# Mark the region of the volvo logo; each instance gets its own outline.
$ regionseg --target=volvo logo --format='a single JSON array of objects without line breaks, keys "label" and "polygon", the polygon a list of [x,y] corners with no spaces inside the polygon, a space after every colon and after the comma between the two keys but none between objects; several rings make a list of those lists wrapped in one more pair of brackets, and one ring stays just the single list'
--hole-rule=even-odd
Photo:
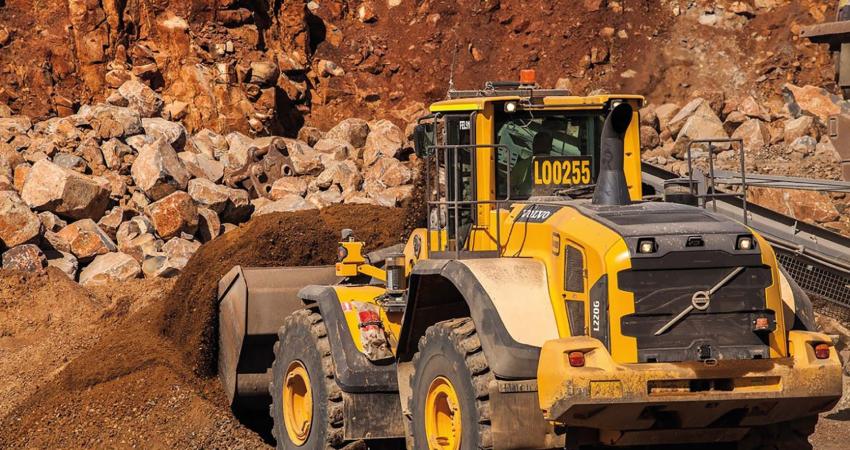
[{"label": "volvo logo", "polygon": [[711,299],[709,291],[698,291],[693,294],[691,300],[692,304],[695,309],[702,311],[706,310],[709,307]]},{"label": "volvo logo", "polygon": [[671,328],[677,323],[694,310],[704,311],[709,307],[712,295],[746,269],[743,267],[738,267],[732,271],[710,289],[706,291],[698,291],[693,294],[691,298],[691,305],[689,305],[682,311],[654,333],[657,337]]}]

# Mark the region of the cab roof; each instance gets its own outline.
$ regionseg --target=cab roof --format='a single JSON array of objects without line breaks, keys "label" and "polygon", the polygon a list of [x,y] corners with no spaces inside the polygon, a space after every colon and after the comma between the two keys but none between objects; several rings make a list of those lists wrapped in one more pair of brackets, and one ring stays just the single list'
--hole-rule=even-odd
[{"label": "cab roof", "polygon": [[[590,96],[557,95],[534,97],[535,102],[532,106],[520,104],[520,108],[527,109],[551,108],[555,109],[562,107],[569,109],[600,109],[611,100],[637,100],[642,107],[645,98],[639,95],[619,94],[603,94]],[[484,96],[457,98],[436,102],[430,105],[430,112],[476,111],[483,110],[486,104],[496,102],[530,100],[528,96],[509,95],[505,96]]]}]

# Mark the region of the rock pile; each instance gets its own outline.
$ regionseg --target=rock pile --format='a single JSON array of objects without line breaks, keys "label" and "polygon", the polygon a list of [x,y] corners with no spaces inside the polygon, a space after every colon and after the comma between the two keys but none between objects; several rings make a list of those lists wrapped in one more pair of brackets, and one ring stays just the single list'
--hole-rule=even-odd
[{"label": "rock pile", "polygon": [[[850,103],[818,87],[786,84],[782,93],[784,101],[764,104],[751,96],[727,98],[720,92],[709,93],[693,99],[683,106],[674,103],[650,104],[641,110],[641,140],[644,148],[643,159],[683,175],[687,174],[687,147],[694,139],[727,138],[742,139],[745,151],[747,172],[826,179],[840,179],[839,155],[827,136],[826,129],[829,115],[850,110]],[[835,194],[801,191],[785,191],[758,188],[751,190],[750,200],[803,221],[820,224],[840,233],[850,235],[850,198],[844,194]],[[715,150],[718,168],[740,172],[739,150],[728,145],[718,145]],[[701,145],[692,147],[692,155],[697,167],[707,173],[707,148]]]},{"label": "rock pile", "polygon": [[[83,284],[95,284],[138,277],[169,277],[181,270],[199,246],[257,215],[275,212],[322,208],[337,203],[359,203],[395,206],[412,196],[415,156],[410,161],[406,133],[386,119],[370,123],[359,119],[345,119],[327,132],[307,127],[302,129],[298,139],[275,137],[252,138],[235,131],[223,136],[206,128],[192,135],[179,123],[166,119],[163,98],[144,83],[132,78],[124,83],[102,104],[81,107],[76,114],[35,123],[25,116],[0,117],[0,247],[3,267],[32,271],[53,265]],[[262,158],[255,155],[272,145],[291,162],[291,169],[274,180],[267,192],[258,192],[244,179],[239,183],[225,182]]]}]

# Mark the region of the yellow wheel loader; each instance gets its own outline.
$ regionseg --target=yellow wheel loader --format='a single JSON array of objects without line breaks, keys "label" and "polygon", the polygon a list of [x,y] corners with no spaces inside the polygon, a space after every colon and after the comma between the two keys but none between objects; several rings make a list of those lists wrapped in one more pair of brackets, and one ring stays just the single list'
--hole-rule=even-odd
[{"label": "yellow wheel loader", "polygon": [[619,446],[695,443],[732,443],[741,448],[805,448],[819,413],[831,408],[842,395],[841,367],[830,337],[815,331],[811,304],[801,289],[783,273],[768,242],[747,226],[693,205],[687,194],[673,192],[667,201],[643,199],[640,166],[639,113],[643,98],[631,95],[574,96],[565,91],[540,89],[527,72],[520,83],[491,82],[481,91],[451,91],[450,99],[433,104],[415,130],[416,153],[424,158],[428,215],[426,228],[415,230],[404,245],[368,254],[350,230],[343,230],[335,267],[256,269],[236,267],[220,283],[220,375],[234,408],[269,405],[278,449],[336,449],[362,439],[371,448],[401,447],[433,450],[571,448],[599,444]]}]

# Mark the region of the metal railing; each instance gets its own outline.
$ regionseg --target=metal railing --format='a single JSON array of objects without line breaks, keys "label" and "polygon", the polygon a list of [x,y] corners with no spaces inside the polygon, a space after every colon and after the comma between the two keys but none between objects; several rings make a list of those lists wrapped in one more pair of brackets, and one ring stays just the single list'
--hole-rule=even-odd
[{"label": "metal railing", "polygon": [[[742,202],[743,223],[748,225],[748,208],[745,153],[743,139],[717,138],[711,139],[700,139],[689,142],[687,149],[688,179],[692,195],[701,200],[701,206],[706,207],[707,203],[711,200],[713,212],[717,212],[717,200],[726,197],[733,197],[740,198]],[[717,188],[715,168],[715,152],[717,148],[714,144],[728,144],[738,148],[738,155],[741,172],[741,182],[742,192],[736,193],[718,192]],[[709,172],[707,179],[707,188],[705,193],[699,192],[699,185],[706,186],[705,182],[704,184],[695,183],[692,152],[693,146],[703,144],[707,145],[707,149]]]},{"label": "metal railing", "polygon": [[[495,243],[497,256],[502,255],[501,231],[501,214],[502,204],[510,201],[510,182],[512,171],[512,152],[507,146],[500,144],[458,144],[456,145],[433,145],[427,147],[428,154],[433,155],[433,164],[426,164],[427,228],[426,246],[430,255],[432,250],[431,239],[431,230],[437,230],[437,248],[443,251],[443,226],[441,218],[444,206],[447,214],[450,210],[453,228],[448,226],[449,217],[446,217],[446,251],[455,251],[455,258],[460,258],[462,250],[472,237],[474,220],[461,246],[461,227],[460,216],[462,211],[468,208],[471,214],[477,214],[478,205],[495,205],[496,219]],[[477,183],[476,158],[478,149],[489,149],[494,152],[505,150],[507,157],[506,186],[507,186],[505,199],[485,200],[477,200],[474,190]],[[471,192],[471,200],[463,200],[461,179],[462,173],[458,152],[467,149],[470,153],[469,161],[472,178],[467,185]],[[454,250],[449,249],[450,242],[449,229],[454,231]],[[441,183],[440,179],[441,163],[445,169],[445,180]],[[436,179],[436,201],[433,197],[432,179]],[[432,213],[436,209],[437,224],[432,223]],[[498,166],[498,153],[492,160]],[[453,182],[453,189],[449,189],[449,181]],[[441,200],[442,193],[445,192],[445,199]],[[434,175],[430,173],[433,165]],[[448,164],[450,157],[452,164]],[[450,195],[455,198],[450,200]]]}]

